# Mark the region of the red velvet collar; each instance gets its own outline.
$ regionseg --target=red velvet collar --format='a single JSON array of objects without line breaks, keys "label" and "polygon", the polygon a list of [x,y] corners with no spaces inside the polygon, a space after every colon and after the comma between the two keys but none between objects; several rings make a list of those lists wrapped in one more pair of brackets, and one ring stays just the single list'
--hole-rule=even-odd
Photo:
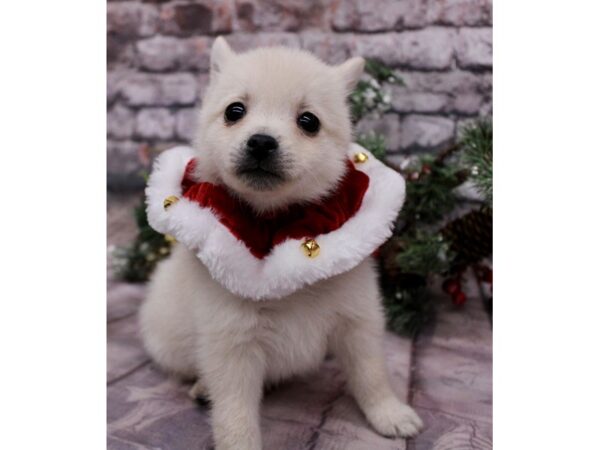
[{"label": "red velvet collar", "polygon": [[255,257],[262,259],[277,245],[288,239],[297,239],[315,237],[338,229],[359,210],[365,193],[369,185],[369,177],[364,173],[355,169],[352,163],[348,161],[348,169],[335,192],[327,198],[317,203],[293,205],[278,213],[266,215],[258,215],[246,204],[231,195],[224,187],[206,182],[195,182],[192,177],[197,161],[193,159],[188,162],[182,182],[183,196],[203,207],[211,208],[221,223],[227,227],[233,235],[244,243]]}]

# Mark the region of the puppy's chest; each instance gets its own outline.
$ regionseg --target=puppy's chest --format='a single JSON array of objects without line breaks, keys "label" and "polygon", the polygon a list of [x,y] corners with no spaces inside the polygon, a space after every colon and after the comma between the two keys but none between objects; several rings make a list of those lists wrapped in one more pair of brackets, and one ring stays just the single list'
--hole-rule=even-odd
[{"label": "puppy's chest", "polygon": [[257,311],[258,325],[255,330],[257,340],[263,348],[267,357],[267,377],[273,379],[284,377],[314,369],[321,363],[327,350],[327,344],[328,338],[335,326],[335,316],[329,309],[312,304],[283,305],[264,305]]}]

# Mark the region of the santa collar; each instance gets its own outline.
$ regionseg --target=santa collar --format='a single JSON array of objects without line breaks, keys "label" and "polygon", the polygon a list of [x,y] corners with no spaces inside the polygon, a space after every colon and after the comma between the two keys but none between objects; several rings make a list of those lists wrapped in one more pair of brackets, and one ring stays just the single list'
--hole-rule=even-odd
[{"label": "santa collar", "polygon": [[235,294],[255,300],[282,298],[306,286],[352,269],[370,255],[390,236],[393,223],[403,203],[405,191],[404,181],[400,175],[380,162],[362,147],[352,144],[349,150],[348,170],[333,194],[316,203],[292,206],[275,214],[257,216],[250,207],[234,197],[222,186],[195,180],[192,175],[197,161],[191,148],[179,147],[163,152],[156,161],[146,189],[148,218],[151,226],[159,232],[171,235],[195,253],[205,265],[214,279]]}]

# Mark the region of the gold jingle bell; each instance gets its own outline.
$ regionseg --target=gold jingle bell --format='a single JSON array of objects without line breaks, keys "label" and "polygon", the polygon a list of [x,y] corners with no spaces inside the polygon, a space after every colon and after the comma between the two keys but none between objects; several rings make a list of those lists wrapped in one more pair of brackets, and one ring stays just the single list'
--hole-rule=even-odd
[{"label": "gold jingle bell", "polygon": [[171,206],[179,201],[179,198],[173,195],[166,197],[165,200],[163,202],[163,206],[165,210],[169,208]]},{"label": "gold jingle bell", "polygon": [[354,162],[357,163],[362,163],[366,162],[369,158],[367,154],[363,152],[359,152],[354,155]]},{"label": "gold jingle bell", "polygon": [[312,258],[314,258],[318,256],[320,252],[320,247],[314,239],[308,239],[303,242],[301,246],[303,250],[307,257]]}]

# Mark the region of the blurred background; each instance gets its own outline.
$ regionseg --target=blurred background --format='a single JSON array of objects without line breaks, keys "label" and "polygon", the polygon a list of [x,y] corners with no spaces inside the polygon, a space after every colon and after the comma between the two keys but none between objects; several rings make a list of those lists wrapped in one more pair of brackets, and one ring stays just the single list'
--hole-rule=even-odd
[{"label": "blurred background", "polygon": [[454,140],[462,123],[470,118],[490,115],[492,107],[492,0],[220,0],[188,1],[184,0],[108,1],[108,189],[113,192],[141,189],[144,183],[139,174],[144,167],[144,158],[139,156],[145,145],[157,150],[190,140],[195,106],[200,105],[208,77],[209,50],[215,35],[226,35],[232,47],[238,51],[262,45],[277,44],[308,49],[330,63],[339,63],[350,56],[359,55],[377,60],[397,70],[405,85],[390,85],[391,108],[381,117],[365,117],[358,124],[358,132],[373,130],[384,135],[388,152],[392,155],[438,150]]}]

